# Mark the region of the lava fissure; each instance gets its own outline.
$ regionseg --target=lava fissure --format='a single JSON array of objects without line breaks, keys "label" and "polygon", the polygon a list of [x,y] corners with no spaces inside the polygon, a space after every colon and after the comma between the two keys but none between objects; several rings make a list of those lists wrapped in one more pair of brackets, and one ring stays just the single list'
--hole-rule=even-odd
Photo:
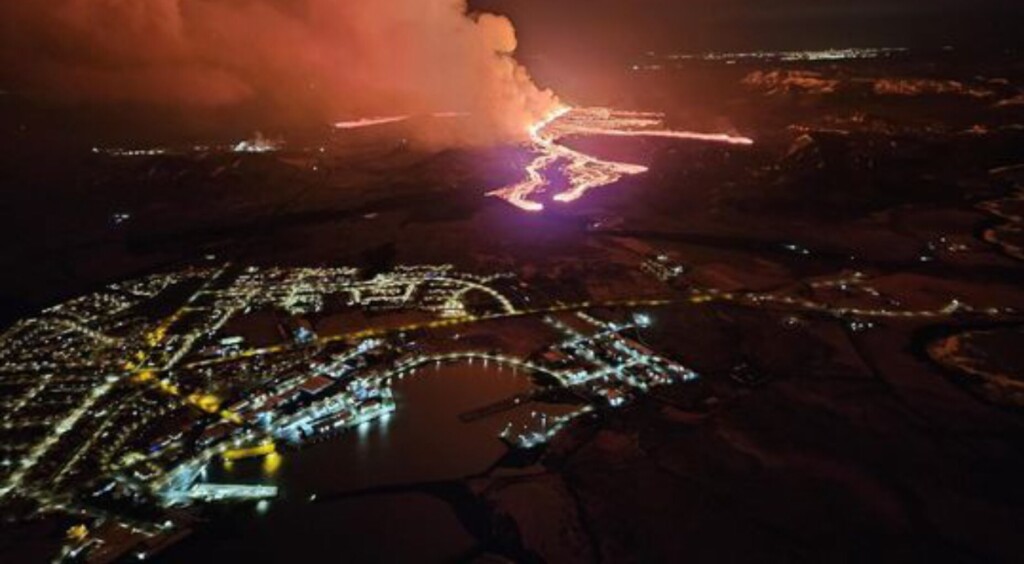
[{"label": "lava fissure", "polygon": [[523,211],[540,212],[546,207],[534,197],[551,185],[546,172],[558,163],[563,163],[560,168],[568,178],[569,188],[553,196],[554,201],[568,203],[580,199],[591,189],[612,184],[627,176],[639,175],[648,171],[647,166],[604,160],[570,148],[560,142],[566,137],[580,136],[658,137],[751,146],[753,139],[725,134],[712,134],[664,129],[664,115],[659,113],[619,111],[603,108],[578,108],[563,106],[529,127],[531,147],[538,154],[525,168],[525,179],[518,183],[490,192],[489,196],[499,197]]}]

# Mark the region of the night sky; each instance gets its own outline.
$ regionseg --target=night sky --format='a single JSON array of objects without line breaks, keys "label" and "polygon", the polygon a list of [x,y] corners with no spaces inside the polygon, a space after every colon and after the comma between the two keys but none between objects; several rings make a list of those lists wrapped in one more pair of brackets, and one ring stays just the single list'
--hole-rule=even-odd
[{"label": "night sky", "polygon": [[[155,0],[144,2],[112,2],[108,0],[54,0],[50,2],[0,2],[0,93],[7,93],[9,112],[14,100],[74,110],[93,122],[89,131],[129,128],[134,138],[166,128],[229,130],[319,124],[363,116],[428,113],[455,109],[484,117],[472,141],[500,133],[503,141],[524,131],[523,123],[544,114],[551,97],[534,87],[527,74],[501,62],[493,55],[519,46],[516,57],[541,85],[571,99],[574,92],[592,93],[607,78],[612,93],[621,89],[614,71],[628,68],[647,53],[864,47],[956,47],[957,52],[1021,46],[1020,22],[1024,21],[1024,0],[469,0],[470,11],[493,11],[512,18],[467,17],[462,3],[455,0],[388,0],[352,2],[333,0]],[[18,110],[17,128],[25,122],[29,113]],[[61,123],[48,108],[38,115]]]},{"label": "night sky", "polygon": [[1024,3],[1017,0],[590,0],[582,1],[518,0],[472,0],[475,7],[508,13],[517,24],[525,51],[549,52],[562,50],[625,55],[651,50],[773,49],[872,46],[938,47],[951,44],[961,48],[1002,46],[1020,42],[1019,25],[1024,19]]}]

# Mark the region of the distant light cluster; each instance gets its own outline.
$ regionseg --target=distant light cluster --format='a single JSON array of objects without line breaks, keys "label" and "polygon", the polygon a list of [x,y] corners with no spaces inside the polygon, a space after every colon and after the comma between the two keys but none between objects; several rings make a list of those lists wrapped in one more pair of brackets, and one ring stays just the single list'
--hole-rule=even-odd
[{"label": "distant light cluster", "polygon": [[676,54],[666,55],[667,59],[675,61],[740,61],[747,60],[793,62],[800,61],[836,61],[883,58],[906,53],[910,49],[899,47],[883,47],[879,48],[846,48],[817,50],[783,51],[722,52],[713,52],[697,54]]},{"label": "distant light cluster", "polygon": [[273,152],[279,150],[281,143],[267,139],[261,134],[257,133],[253,139],[248,140],[244,140],[238,143],[233,147],[233,151],[237,153],[264,153]]},{"label": "distant light cluster", "polygon": [[131,157],[158,156],[167,154],[167,150],[162,148],[131,149],[117,148],[110,148],[92,147],[92,154],[102,154],[114,157]]},{"label": "distant light cluster", "polygon": [[208,153],[212,152],[237,153],[251,153],[255,154],[275,152],[281,150],[282,142],[268,139],[258,132],[252,139],[246,139],[233,144],[217,145],[206,145],[198,144],[187,148],[179,147],[175,148],[159,147],[132,148],[112,147],[92,147],[91,152],[96,155],[103,155],[116,158],[130,158],[151,157],[173,155],[186,155],[192,153]]}]

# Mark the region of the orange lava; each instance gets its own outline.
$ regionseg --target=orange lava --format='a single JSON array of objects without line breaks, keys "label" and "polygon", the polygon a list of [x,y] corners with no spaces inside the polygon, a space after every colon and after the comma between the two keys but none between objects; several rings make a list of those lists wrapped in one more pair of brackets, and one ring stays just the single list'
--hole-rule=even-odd
[{"label": "orange lava", "polygon": [[648,168],[640,165],[602,160],[565,146],[560,141],[568,137],[592,135],[630,137],[658,137],[740,145],[750,145],[754,142],[750,138],[719,134],[709,134],[664,129],[663,114],[620,111],[603,108],[575,108],[563,106],[529,127],[532,148],[538,155],[525,169],[526,178],[519,183],[490,192],[488,195],[501,198],[524,211],[537,212],[544,210],[544,205],[532,198],[551,184],[544,173],[559,162],[571,185],[568,189],[553,196],[554,201],[566,203],[576,201],[585,195],[588,190],[612,184],[627,176],[637,175],[647,172]]},{"label": "orange lava", "polygon": [[338,129],[358,129],[402,122],[412,118],[408,115],[402,115],[400,116],[378,117],[336,122],[333,126]]}]

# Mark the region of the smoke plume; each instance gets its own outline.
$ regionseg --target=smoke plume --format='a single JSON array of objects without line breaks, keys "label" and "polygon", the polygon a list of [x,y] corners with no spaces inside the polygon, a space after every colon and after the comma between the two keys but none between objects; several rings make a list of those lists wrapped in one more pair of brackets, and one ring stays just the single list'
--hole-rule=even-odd
[{"label": "smoke plume", "polygon": [[479,140],[506,140],[523,137],[527,125],[549,111],[556,103],[554,95],[535,86],[525,68],[511,57],[518,43],[511,21],[498,15],[469,13],[466,0],[69,0],[13,1],[0,3],[0,71],[5,87],[60,103],[117,105],[208,110],[255,104],[281,119],[332,121],[375,116],[461,112],[470,114]]}]

